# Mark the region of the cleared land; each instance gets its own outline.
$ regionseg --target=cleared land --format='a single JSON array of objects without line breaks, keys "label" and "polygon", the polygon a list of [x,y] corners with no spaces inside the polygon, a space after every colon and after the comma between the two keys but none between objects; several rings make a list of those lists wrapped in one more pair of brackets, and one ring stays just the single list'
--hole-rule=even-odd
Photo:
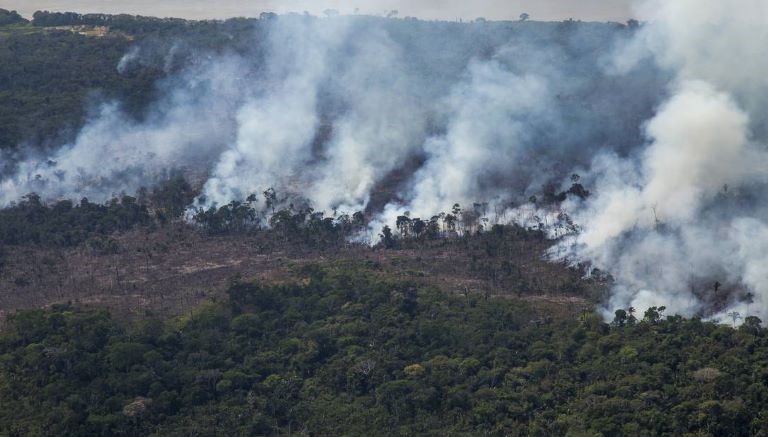
[{"label": "cleared land", "polygon": [[[115,236],[113,248],[107,253],[84,246],[66,249],[56,249],[24,246],[6,247],[0,282],[0,310],[4,313],[18,309],[44,307],[63,302],[105,305],[128,318],[151,316],[171,317],[190,311],[204,301],[224,298],[227,285],[235,278],[274,283],[296,280],[295,271],[302,266],[313,263],[338,269],[362,268],[389,278],[400,278],[462,294],[500,295],[529,300],[542,312],[532,315],[532,320],[545,318],[550,314],[570,315],[580,312],[604,292],[606,285],[598,281],[584,279],[578,270],[544,261],[543,255],[550,242],[524,235],[487,236],[453,240],[443,239],[418,243],[418,247],[387,250],[354,245],[338,250],[309,249],[278,242],[266,235],[207,236],[183,225],[149,232],[142,230]],[[487,240],[502,242],[490,249]]]}]

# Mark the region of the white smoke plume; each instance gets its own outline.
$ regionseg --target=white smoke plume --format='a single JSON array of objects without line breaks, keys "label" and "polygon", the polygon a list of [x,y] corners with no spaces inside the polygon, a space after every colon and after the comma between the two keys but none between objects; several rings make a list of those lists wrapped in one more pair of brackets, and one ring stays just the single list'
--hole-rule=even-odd
[{"label": "white smoke plume", "polygon": [[238,124],[236,141],[221,156],[204,188],[201,203],[218,204],[245,197],[253,193],[258,193],[272,186],[289,186],[294,178],[301,177],[300,169],[309,165],[312,157],[312,141],[320,121],[317,111],[319,88],[325,77],[333,73],[330,52],[338,48],[344,41],[345,28],[334,26],[316,26],[314,21],[297,20],[293,26],[275,26],[271,33],[268,50],[271,61],[253,93],[237,113]]},{"label": "white smoke plume", "polygon": [[[34,190],[47,200],[87,197],[97,201],[150,184],[172,168],[194,168],[196,174],[209,175],[196,207],[219,205],[275,187],[282,197],[302,198],[321,211],[366,209],[377,186],[408,162],[426,162],[417,175],[405,174],[401,199],[390,206],[436,213],[456,202],[522,196],[526,190],[548,179],[562,152],[585,165],[588,155],[576,149],[589,146],[592,138],[613,138],[620,148],[631,144],[631,133],[617,125],[598,130],[593,127],[602,116],[630,106],[629,117],[641,120],[653,101],[638,99],[628,105],[615,97],[625,92],[616,84],[597,93],[589,91],[602,85],[597,61],[615,43],[626,38],[628,32],[611,26],[540,23],[529,31],[525,24],[489,23],[464,24],[357,17],[318,18],[293,15],[255,22],[252,53],[218,54],[195,53],[182,41],[165,42],[166,53],[145,40],[129,50],[116,68],[124,73],[156,64],[171,75],[159,85],[162,96],[139,120],[126,115],[114,101],[103,104],[93,115],[73,141],[52,152],[32,152],[3,166],[15,168],[0,180],[4,205]],[[626,75],[626,93],[657,83],[655,71],[646,70]],[[173,75],[185,57],[193,58],[190,66]]]},{"label": "white smoke plume", "polygon": [[404,164],[405,160],[415,154],[425,135],[428,107],[416,98],[415,80],[404,70],[401,50],[384,32],[377,32],[364,40],[355,41],[352,48],[357,60],[340,74],[339,81],[342,87],[339,94],[345,96],[344,105],[347,109],[334,124],[333,132],[316,178],[307,195],[318,209],[328,211],[335,208],[345,211],[356,211],[365,209],[373,189],[388,173]]},{"label": "white smoke plume", "polygon": [[236,121],[230,114],[238,103],[243,78],[237,61],[232,59],[222,63],[205,62],[188,71],[178,85],[151,109],[144,122],[133,120],[124,113],[117,102],[109,102],[101,105],[73,142],[41,157],[32,150],[26,152],[30,155],[16,164],[16,172],[0,180],[0,203],[7,204],[31,192],[37,192],[46,199],[86,197],[93,201],[103,201],[119,193],[135,193],[138,188],[160,178],[165,170],[175,167],[193,166],[210,159],[219,153]]},{"label": "white smoke plume", "polygon": [[[51,152],[31,152],[2,166],[13,169],[0,179],[0,203],[7,204],[34,190],[49,200],[65,197],[104,200],[120,192],[132,193],[174,168],[190,168],[204,176],[203,192],[191,207],[208,208],[275,188],[282,201],[303,201],[319,210],[369,210],[373,232],[406,213],[425,219],[451,209],[454,203],[488,202],[498,221],[561,227],[565,210],[576,223],[552,250],[552,258],[589,263],[615,277],[612,297],[605,307],[607,315],[619,307],[663,305],[686,316],[733,310],[768,316],[768,277],[764,273],[768,210],[760,206],[765,198],[768,126],[765,120],[768,61],[761,53],[768,44],[768,4],[761,0],[740,0],[736,5],[714,0],[647,1],[639,3],[638,12],[646,24],[637,29],[615,24],[577,23],[456,23],[344,16],[324,18],[294,15],[256,21],[250,52],[195,53],[178,40],[165,52],[143,46],[130,49],[117,68],[126,73],[156,62],[170,76],[158,85],[162,95],[139,120],[128,116],[115,101],[100,105],[73,141]],[[557,205],[519,205],[549,185],[563,191],[575,171],[594,195],[583,201],[572,197]],[[565,231],[557,227],[548,235],[559,239]],[[373,203],[383,186],[390,195]]]},{"label": "white smoke plume", "polygon": [[498,62],[470,64],[467,83],[462,84],[453,91],[448,103],[453,113],[445,135],[430,138],[425,145],[427,163],[416,173],[408,208],[414,213],[424,215],[446,210],[455,202],[466,203],[476,199],[478,192],[492,198],[506,193],[493,192],[504,186],[495,182],[484,187],[483,182],[498,178],[510,177],[508,173],[522,157],[519,149],[529,134],[527,120],[540,116],[550,104],[545,81],[533,76],[519,76],[507,70]]},{"label": "white smoke plume", "polygon": [[[274,187],[279,189],[299,192],[316,208],[327,211],[338,208],[350,211],[364,209],[374,185],[409,156],[424,134],[425,115],[412,93],[413,80],[409,80],[401,64],[399,49],[383,31],[374,30],[351,37],[350,21],[344,18],[322,21],[300,18],[276,26],[271,35],[269,58],[270,68],[256,93],[238,113],[239,125],[236,142],[221,157],[204,189],[201,204],[220,204]],[[318,146],[318,137],[324,122],[333,125],[328,139]],[[322,105],[333,106],[322,112]]]},{"label": "white smoke plume", "polygon": [[[634,156],[621,158],[609,153],[597,158],[592,168],[596,195],[574,211],[575,220],[582,225],[583,232],[559,244],[552,252],[555,257],[591,262],[596,267],[611,272],[617,281],[606,309],[606,317],[615,309],[633,307],[641,311],[651,306],[666,305],[672,313],[711,315],[712,308],[719,308],[718,318],[733,310],[768,317],[768,277],[757,263],[764,258],[766,212],[754,204],[745,206],[733,200],[748,193],[760,192],[768,176],[768,153],[762,132],[764,99],[768,88],[765,57],[757,55],[768,42],[768,35],[763,24],[768,16],[768,4],[758,0],[744,0],[731,5],[724,2],[686,0],[667,2],[653,0],[642,3],[638,10],[649,23],[616,59],[617,72],[629,70],[644,56],[650,56],[661,67],[675,72],[667,100],[645,126],[648,148]],[[736,291],[724,297],[717,294],[722,285]]]}]

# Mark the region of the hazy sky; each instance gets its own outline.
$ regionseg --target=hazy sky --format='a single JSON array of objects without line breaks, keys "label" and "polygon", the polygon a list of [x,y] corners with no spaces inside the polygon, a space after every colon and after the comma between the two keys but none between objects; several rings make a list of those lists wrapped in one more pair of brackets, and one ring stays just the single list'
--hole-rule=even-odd
[{"label": "hazy sky", "polygon": [[515,19],[523,12],[529,13],[532,19],[549,20],[558,20],[570,18],[597,21],[615,20],[624,21],[631,15],[630,8],[631,0],[0,0],[0,8],[17,10],[28,17],[36,10],[117,13],[126,13],[159,16],[170,16],[188,18],[223,18],[235,16],[256,16],[263,11],[286,12],[297,12],[308,11],[316,15],[328,8],[336,9],[343,13],[352,13],[357,9],[364,14],[381,14],[390,10],[398,10],[401,16],[409,15],[430,19],[470,19],[481,17],[492,19]]}]

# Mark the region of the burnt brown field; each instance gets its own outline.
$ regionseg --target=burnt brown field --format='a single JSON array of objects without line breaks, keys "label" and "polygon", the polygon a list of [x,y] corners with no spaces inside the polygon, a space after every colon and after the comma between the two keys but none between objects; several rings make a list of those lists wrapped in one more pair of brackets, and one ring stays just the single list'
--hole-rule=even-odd
[{"label": "burnt brown field", "polygon": [[50,248],[26,245],[6,247],[0,282],[0,311],[4,314],[19,309],[39,308],[67,302],[108,307],[122,318],[171,317],[191,311],[202,302],[226,298],[225,289],[234,279],[254,280],[269,284],[297,280],[296,270],[305,265],[315,263],[325,267],[349,270],[362,269],[374,275],[409,280],[421,285],[431,285],[460,294],[474,293],[524,299],[541,309],[541,314],[532,315],[532,319],[544,318],[549,314],[573,315],[587,307],[605,291],[605,283],[583,278],[581,271],[545,261],[543,255],[550,242],[522,232],[518,235],[489,235],[409,243],[395,249],[374,248],[351,244],[344,247],[324,250],[277,241],[267,233],[220,236],[209,236],[189,226],[176,225],[151,231],[142,229],[114,235],[109,253],[83,245],[72,248]]}]

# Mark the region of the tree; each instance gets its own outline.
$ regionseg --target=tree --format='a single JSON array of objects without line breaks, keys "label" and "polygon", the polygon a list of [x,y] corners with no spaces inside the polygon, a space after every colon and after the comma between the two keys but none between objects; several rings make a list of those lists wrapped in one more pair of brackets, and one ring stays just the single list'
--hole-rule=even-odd
[{"label": "tree", "polygon": [[386,224],[382,229],[380,237],[385,248],[393,248],[395,244],[395,240],[390,227]]},{"label": "tree", "polygon": [[615,311],[615,316],[613,322],[614,326],[621,327],[622,327],[626,324],[627,318],[627,313],[624,309],[620,309]]},{"label": "tree", "polygon": [[403,238],[407,238],[410,236],[411,224],[411,219],[405,215],[397,216],[396,222],[396,226],[398,229],[400,234]]},{"label": "tree", "polygon": [[415,237],[418,237],[422,235],[425,231],[427,227],[427,225],[424,221],[419,218],[413,218],[412,221],[411,229],[412,233]]},{"label": "tree", "polygon": [[175,175],[153,191],[151,198],[152,202],[157,209],[162,212],[164,216],[172,220],[179,219],[184,213],[195,197],[195,193],[185,178],[180,175]]},{"label": "tree", "polygon": [[627,319],[627,323],[631,325],[632,324],[636,323],[637,320],[635,316],[636,310],[634,307],[630,306],[627,310],[628,317]]},{"label": "tree", "polygon": [[744,331],[748,332],[754,335],[758,335],[763,331],[761,326],[762,320],[755,316],[747,316],[744,321],[740,329]]},{"label": "tree", "polygon": [[276,192],[274,188],[269,188],[263,192],[263,194],[265,199],[266,207],[271,210],[274,215],[275,209],[277,202],[277,196]]},{"label": "tree", "polygon": [[658,307],[650,307],[645,311],[643,320],[648,323],[655,324],[659,322],[666,308],[665,306],[660,306]]},{"label": "tree", "polygon": [[452,206],[452,212],[455,216],[456,215],[460,214],[461,210],[460,204],[456,203]]},{"label": "tree", "polygon": [[734,328],[737,321],[737,320],[742,318],[740,313],[735,311],[732,311],[727,314],[732,320],[732,321]]},{"label": "tree", "polygon": [[20,23],[28,21],[20,15],[15,10],[11,11],[4,9],[0,8],[0,25],[4,25],[15,24]]}]

